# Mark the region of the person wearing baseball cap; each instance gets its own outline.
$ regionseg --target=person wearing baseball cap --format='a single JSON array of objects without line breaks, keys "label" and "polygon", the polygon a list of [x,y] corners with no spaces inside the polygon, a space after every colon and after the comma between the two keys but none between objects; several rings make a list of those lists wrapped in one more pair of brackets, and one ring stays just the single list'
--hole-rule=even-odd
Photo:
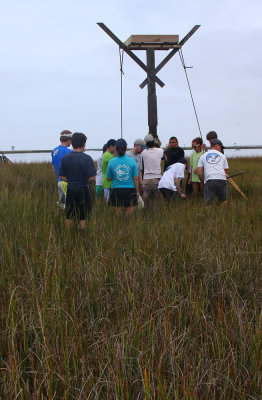
[{"label": "person wearing baseball cap", "polygon": [[205,203],[209,205],[213,204],[216,196],[220,204],[226,207],[227,203],[227,197],[228,193],[227,178],[228,163],[226,158],[222,151],[224,147],[222,143],[219,139],[213,139],[211,142],[211,148],[206,152],[199,158],[198,167],[198,174],[201,182],[204,182],[204,199]]},{"label": "person wearing baseball cap", "polygon": [[222,142],[218,139],[213,139],[213,141],[212,139],[210,143],[212,148],[213,145],[219,145],[220,147],[220,152],[224,154],[224,146]]},{"label": "person wearing baseball cap", "polygon": [[134,141],[134,145],[132,149],[126,152],[126,155],[133,158],[135,161],[137,165],[139,176],[139,186],[141,196],[143,194],[142,185],[142,175],[143,165],[141,155],[142,152],[147,148],[146,145],[145,141],[142,139],[137,139]]},{"label": "person wearing baseball cap", "polygon": [[54,173],[58,181],[58,187],[59,199],[57,203],[58,206],[64,209],[65,208],[67,183],[62,181],[59,177],[59,170],[61,162],[61,161],[64,156],[72,151],[68,148],[71,144],[72,132],[68,130],[63,130],[60,134],[60,145],[53,149],[52,154],[51,152],[52,162],[52,170]]},{"label": "person wearing baseball cap", "polygon": [[116,142],[116,148],[117,156],[109,161],[107,171],[107,180],[112,183],[112,188],[111,190],[108,204],[112,207],[117,214],[123,212],[127,215],[133,213],[133,207],[137,205],[137,201],[139,196],[138,171],[136,163],[134,159],[126,155],[127,144],[124,139],[118,139]]},{"label": "person wearing baseball cap", "polygon": [[161,177],[161,161],[163,157],[163,153],[164,153],[163,149],[157,147],[153,135],[149,134],[145,136],[144,140],[148,149],[142,152],[142,158],[144,165],[143,188],[143,199],[146,205],[147,204],[156,197],[158,196],[158,187],[159,181]]}]

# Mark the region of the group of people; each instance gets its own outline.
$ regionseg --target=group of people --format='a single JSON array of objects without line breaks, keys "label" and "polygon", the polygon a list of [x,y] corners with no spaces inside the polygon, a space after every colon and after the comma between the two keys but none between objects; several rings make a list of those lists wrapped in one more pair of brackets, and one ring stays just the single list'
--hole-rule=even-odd
[{"label": "group of people", "polygon": [[[87,138],[83,133],[62,131],[60,135],[60,145],[52,151],[52,168],[58,179],[59,200],[57,204],[66,210],[66,224],[70,225],[75,214],[80,221],[80,228],[84,228],[86,218],[91,210],[92,200],[90,184],[96,181],[96,199],[104,198],[106,203],[117,213],[131,214],[138,204],[146,206],[158,196],[162,196],[169,201],[173,201],[178,197],[185,199],[186,195],[182,190],[182,180],[187,170],[188,174],[187,184],[192,186],[193,196],[203,195],[206,204],[212,204],[216,196],[221,204],[227,205],[227,172],[228,166],[226,158],[223,153],[223,144],[217,137],[216,132],[212,131],[207,134],[207,140],[211,143],[208,151],[200,136],[192,140],[192,152],[189,164],[185,157],[184,150],[180,147],[176,137],[170,137],[167,149],[160,148],[160,143],[150,134],[146,135],[144,139],[135,139],[133,148],[127,152],[127,142],[123,139],[110,139],[103,147],[103,152],[98,158],[96,171],[92,158],[84,152]],[[164,170],[163,175],[161,168],[162,160],[164,160]],[[68,149],[72,143],[73,150]]]}]

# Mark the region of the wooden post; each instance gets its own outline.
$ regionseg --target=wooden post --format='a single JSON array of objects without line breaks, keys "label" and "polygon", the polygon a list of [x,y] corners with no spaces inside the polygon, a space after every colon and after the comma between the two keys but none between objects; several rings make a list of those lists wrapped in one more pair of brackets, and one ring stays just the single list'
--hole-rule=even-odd
[{"label": "wooden post", "polygon": [[[147,75],[148,82],[147,86],[148,90],[148,123],[149,131],[153,136],[157,138],[158,137],[157,132],[157,127],[158,123],[157,118],[157,106],[156,87],[155,80],[151,79],[149,75]],[[148,49],[146,50],[147,60],[147,66],[148,68],[152,73],[155,69],[155,57],[154,50],[152,49]]]}]

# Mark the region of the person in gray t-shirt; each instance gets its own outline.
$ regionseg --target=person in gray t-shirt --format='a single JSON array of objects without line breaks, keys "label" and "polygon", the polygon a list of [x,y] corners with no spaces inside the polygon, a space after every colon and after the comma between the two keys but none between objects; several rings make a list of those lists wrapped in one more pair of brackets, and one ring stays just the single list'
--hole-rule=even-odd
[{"label": "person in gray t-shirt", "polygon": [[138,170],[139,176],[139,184],[140,194],[142,195],[143,190],[142,187],[142,175],[143,165],[141,155],[142,151],[147,148],[144,140],[142,139],[136,139],[134,142],[134,146],[130,151],[126,152],[126,155],[132,157],[136,162]]}]

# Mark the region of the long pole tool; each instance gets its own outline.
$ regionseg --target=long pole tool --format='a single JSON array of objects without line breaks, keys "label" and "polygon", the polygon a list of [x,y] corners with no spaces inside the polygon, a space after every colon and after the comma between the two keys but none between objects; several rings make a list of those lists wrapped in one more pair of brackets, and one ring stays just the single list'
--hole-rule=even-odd
[{"label": "long pole tool", "polygon": [[238,191],[245,200],[248,200],[247,196],[246,196],[236,183],[234,181],[231,177],[228,176],[227,178],[228,182],[230,182],[233,187]]}]

